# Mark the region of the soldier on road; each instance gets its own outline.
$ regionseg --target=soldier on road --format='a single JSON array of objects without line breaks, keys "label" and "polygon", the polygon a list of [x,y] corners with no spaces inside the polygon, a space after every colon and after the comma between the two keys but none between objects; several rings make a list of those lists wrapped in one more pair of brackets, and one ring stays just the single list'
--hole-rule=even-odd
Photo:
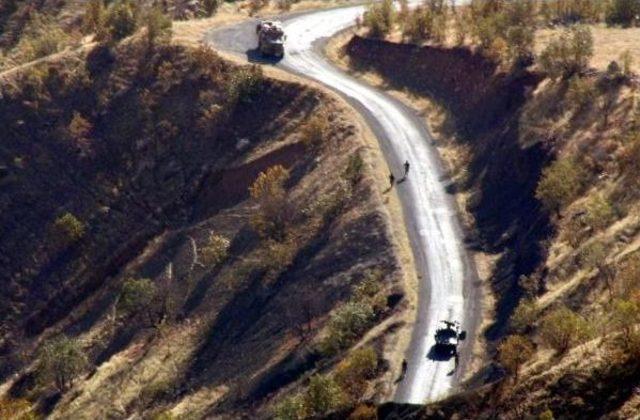
[{"label": "soldier on road", "polygon": [[410,166],[410,165],[408,161],[405,161],[404,166],[404,171],[405,171],[404,175],[406,178],[409,172]]}]

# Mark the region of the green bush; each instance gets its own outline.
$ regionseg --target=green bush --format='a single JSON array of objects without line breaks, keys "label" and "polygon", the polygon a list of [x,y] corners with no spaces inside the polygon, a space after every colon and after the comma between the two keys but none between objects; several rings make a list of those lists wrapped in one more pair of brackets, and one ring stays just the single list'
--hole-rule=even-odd
[{"label": "green bush", "polygon": [[581,22],[596,22],[601,20],[601,16],[604,11],[606,1],[600,0],[546,0],[540,3],[540,14],[547,24],[571,24]]},{"label": "green bush", "polygon": [[536,190],[536,196],[543,204],[548,209],[552,211],[558,211],[575,200],[585,184],[586,172],[580,164],[576,160],[567,158],[562,158],[555,161],[549,166],[543,170],[542,176]]},{"label": "green bush", "polygon": [[139,279],[129,278],[124,281],[122,286],[117,305],[118,311],[124,314],[130,315],[138,313],[142,311],[148,310],[156,295],[157,289],[155,285],[150,279],[144,278]]},{"label": "green bush", "polygon": [[145,25],[147,29],[147,42],[150,47],[158,43],[166,42],[170,39],[172,23],[171,19],[166,16],[159,7],[152,7],[147,13],[145,17]]},{"label": "green bush", "polygon": [[572,311],[566,307],[562,307],[553,311],[544,317],[540,329],[540,335],[544,343],[561,354],[565,353],[569,348],[586,340],[590,335],[590,330],[588,322],[581,316]]},{"label": "green bush", "polygon": [[305,404],[310,412],[311,416],[321,416],[327,414],[341,406],[343,402],[342,391],[336,381],[331,377],[327,375],[322,375],[316,374],[310,378],[309,386],[306,391],[305,400]]},{"label": "green bush", "polygon": [[123,39],[133,34],[137,27],[137,11],[135,6],[131,0],[117,0],[108,8],[105,20],[106,32],[102,34],[101,41],[111,40],[116,41]]},{"label": "green bush", "polygon": [[562,78],[567,79],[577,73],[579,74],[585,71],[593,55],[594,49],[594,43],[592,34],[590,29],[584,26],[575,26],[566,30],[557,38],[552,40],[542,52],[539,59],[541,67],[552,79]]},{"label": "green bush", "polygon": [[570,78],[567,93],[565,100],[567,106],[576,110],[576,112],[581,112],[593,104],[597,97],[597,92],[593,84],[588,79],[584,78],[577,74],[575,74]]},{"label": "green bush", "polygon": [[583,219],[586,224],[595,230],[601,230],[606,228],[614,222],[617,216],[615,210],[610,201],[600,194],[596,194],[587,202],[586,207],[587,211]]},{"label": "green bush", "polygon": [[106,9],[103,0],[90,0],[85,7],[85,12],[83,18],[83,29],[85,33],[92,33],[101,34],[104,29],[106,17]]},{"label": "green bush", "polygon": [[63,392],[69,389],[73,381],[88,365],[86,354],[80,345],[79,341],[67,337],[62,335],[48,341],[42,346],[38,352],[38,361],[37,372],[38,378],[42,383],[47,384],[53,382],[58,389]]},{"label": "green bush", "polygon": [[307,148],[313,149],[321,146],[327,138],[329,131],[329,123],[327,115],[323,112],[319,112],[312,117],[302,126],[300,131],[301,141]]},{"label": "green bush", "polygon": [[321,351],[326,354],[334,354],[338,351],[347,347],[353,343],[355,339],[365,332],[375,317],[375,313],[372,305],[368,302],[350,301],[337,309],[331,316],[328,322],[326,336],[321,344]]},{"label": "green bush", "polygon": [[273,413],[275,420],[302,420],[308,418],[305,397],[303,394],[295,394],[286,397],[274,406]]},{"label": "green bush", "polygon": [[532,357],[535,350],[530,340],[526,337],[519,335],[510,335],[498,346],[498,359],[501,365],[517,380],[520,367]]},{"label": "green bush", "polygon": [[55,237],[55,241],[63,246],[67,246],[80,240],[85,235],[86,225],[70,212],[66,212],[55,220],[53,224],[53,229]]},{"label": "green bush", "polygon": [[510,320],[510,324],[513,329],[518,332],[525,332],[534,326],[534,325],[537,320],[539,313],[535,300],[531,299],[525,299],[520,302],[511,316]]},{"label": "green bush", "polygon": [[378,357],[373,347],[364,347],[353,351],[351,354],[336,367],[335,378],[343,391],[348,394],[352,402],[359,400],[366,391],[367,381],[375,376],[378,365]]},{"label": "green bush", "polygon": [[225,236],[217,235],[211,232],[210,236],[206,245],[200,250],[202,263],[207,266],[216,266],[221,263],[227,258],[230,245],[230,242]]},{"label": "green bush", "polygon": [[394,23],[396,19],[396,12],[392,0],[384,0],[381,2],[372,4],[365,13],[363,21],[364,26],[369,29],[369,35],[373,37],[381,38],[389,34],[393,28]]},{"label": "green bush", "polygon": [[610,25],[621,25],[627,27],[640,24],[640,1],[636,0],[612,0],[606,14],[606,22]]},{"label": "green bush", "polygon": [[73,42],[74,38],[57,23],[52,18],[38,14],[34,14],[26,28],[19,42],[10,55],[15,62],[22,63],[27,62],[56,53],[62,50]]},{"label": "green bush", "polygon": [[210,16],[214,15],[221,4],[223,0],[203,0],[202,4],[205,12],[206,16]]}]

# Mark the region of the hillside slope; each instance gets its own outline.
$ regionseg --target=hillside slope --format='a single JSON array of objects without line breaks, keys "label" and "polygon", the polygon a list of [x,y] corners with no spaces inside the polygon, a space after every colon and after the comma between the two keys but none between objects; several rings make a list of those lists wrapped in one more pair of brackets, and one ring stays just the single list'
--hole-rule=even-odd
[{"label": "hillside slope", "polygon": [[[38,412],[54,418],[125,417],[163,413],[181,416],[229,415],[239,412],[265,415],[265,400],[290,383],[294,390],[311,373],[328,370],[343,358],[343,352],[373,324],[387,317],[401,298],[397,262],[385,211],[370,179],[357,132],[334,99],[302,85],[266,79],[257,68],[231,66],[208,50],[165,45],[152,47],[132,39],[114,48],[99,46],[68,61],[31,67],[3,85],[0,111],[6,131],[0,150],[3,195],[0,199],[2,306],[1,369],[5,399],[30,401]],[[70,381],[50,382],[42,374],[43,352],[58,336],[72,339],[86,356],[86,364]],[[329,315],[347,301],[366,310],[365,322],[336,344],[327,340]],[[264,196],[254,182],[261,176],[268,177]],[[354,294],[361,281],[375,281],[364,293]],[[382,342],[374,340],[374,347],[380,359]]]},{"label": "hillside slope", "polygon": [[[493,418],[521,418],[526,415],[571,418],[633,418],[638,412],[638,399],[634,390],[640,379],[640,368],[637,363],[638,292],[638,231],[637,160],[639,115],[636,76],[622,72],[618,64],[611,64],[606,71],[587,70],[569,78],[551,78],[537,67],[509,68],[467,47],[418,46],[356,36],[348,38],[336,58],[344,68],[371,81],[376,81],[408,103],[425,107],[420,109],[427,117],[456,181],[450,190],[458,195],[471,216],[470,225],[476,228],[478,249],[494,257],[488,274],[496,301],[494,322],[485,332],[490,353],[496,357],[469,381],[470,391],[423,408],[385,404],[378,412],[383,418]],[[508,358],[509,345],[520,345],[521,358]],[[397,62],[409,63],[399,68]]]}]

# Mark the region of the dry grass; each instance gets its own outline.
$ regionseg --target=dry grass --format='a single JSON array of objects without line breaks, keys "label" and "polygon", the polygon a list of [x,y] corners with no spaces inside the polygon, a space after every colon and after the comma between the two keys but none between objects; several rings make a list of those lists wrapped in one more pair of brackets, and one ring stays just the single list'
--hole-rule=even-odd
[{"label": "dry grass", "polygon": [[[592,66],[599,70],[605,70],[610,62],[615,60],[619,62],[620,54],[626,50],[629,50],[634,58],[634,64],[633,69],[636,73],[640,73],[640,28],[609,28],[603,25],[591,25],[594,38],[594,56],[591,62]],[[553,39],[558,36],[562,29],[545,29],[537,32],[537,40],[536,51],[539,52]]]}]

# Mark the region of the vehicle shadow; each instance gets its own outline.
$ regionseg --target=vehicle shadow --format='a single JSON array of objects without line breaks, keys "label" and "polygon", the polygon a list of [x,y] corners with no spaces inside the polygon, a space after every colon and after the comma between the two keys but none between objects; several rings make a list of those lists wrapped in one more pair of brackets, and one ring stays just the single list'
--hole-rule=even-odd
[{"label": "vehicle shadow", "polygon": [[260,52],[258,48],[253,48],[246,51],[247,60],[251,63],[266,64],[277,65],[282,59],[282,57],[269,56],[265,56]]},{"label": "vehicle shadow", "polygon": [[426,357],[431,360],[436,361],[442,362],[451,360],[455,355],[455,351],[450,350],[436,345],[433,345],[430,349]]}]

